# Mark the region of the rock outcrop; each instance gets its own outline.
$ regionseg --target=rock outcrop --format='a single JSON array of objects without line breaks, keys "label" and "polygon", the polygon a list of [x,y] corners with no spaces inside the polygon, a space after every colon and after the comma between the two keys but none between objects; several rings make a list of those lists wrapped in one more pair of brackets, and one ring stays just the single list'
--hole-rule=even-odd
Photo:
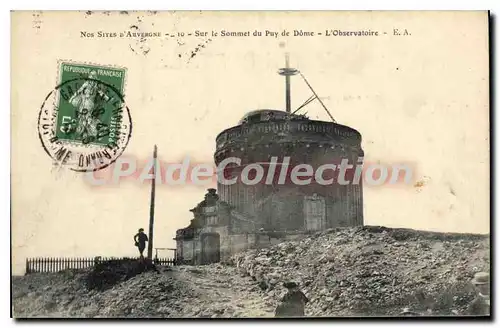
[{"label": "rock outcrop", "polygon": [[441,233],[367,226],[362,228],[351,228],[331,230],[297,241],[285,242],[270,248],[250,251],[232,257],[232,263],[237,266],[241,274],[251,276],[264,291],[264,299],[278,299],[282,292],[281,283],[288,280],[297,281],[311,300],[307,307],[306,314],[311,316],[376,315],[398,315],[408,309],[424,314],[454,315],[463,313],[475,294],[469,281],[477,271],[489,271],[490,261],[489,237],[484,235]]}]

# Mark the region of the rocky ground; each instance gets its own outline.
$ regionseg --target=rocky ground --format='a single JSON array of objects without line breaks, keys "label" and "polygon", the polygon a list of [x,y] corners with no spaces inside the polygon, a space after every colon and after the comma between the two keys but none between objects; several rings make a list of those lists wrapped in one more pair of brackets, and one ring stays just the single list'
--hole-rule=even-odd
[{"label": "rocky ground", "polygon": [[234,268],[228,268],[218,264],[201,267],[192,267],[158,268],[158,272],[150,271],[138,275],[104,290],[88,290],[86,283],[90,271],[66,271],[56,274],[44,274],[40,273],[22,277],[13,277],[13,308],[14,316],[19,318],[32,317],[78,317],[89,318],[112,317],[138,318],[201,317],[207,318],[228,317],[264,317],[273,315],[274,304],[264,301],[259,288],[250,277],[240,277]]},{"label": "rocky ground", "polygon": [[[221,317],[272,317],[275,308],[285,291],[281,284],[289,280],[298,282],[311,301],[306,308],[306,316],[369,316],[400,315],[404,308],[428,315],[461,315],[474,295],[469,282],[475,272],[490,269],[489,236],[433,233],[401,229],[390,229],[379,227],[366,227],[332,230],[307,237],[299,241],[285,242],[266,249],[248,251],[234,256],[228,263],[194,267],[182,266],[175,267],[142,268],[131,262],[125,268],[110,264],[93,270],[67,271],[51,274],[33,274],[13,278],[13,312],[15,317],[194,317],[216,318]],[[110,284],[95,283],[103,280]]]},{"label": "rocky ground", "polygon": [[470,280],[476,271],[489,271],[490,261],[489,236],[458,234],[448,234],[416,231],[408,229],[391,229],[380,227],[366,227],[326,231],[297,242],[284,242],[270,249],[254,250],[234,256],[233,262],[241,272],[251,276],[265,288],[264,300],[276,300],[280,297],[282,289],[274,287],[283,281],[290,280],[297,281],[311,300],[306,309],[306,316],[373,316],[398,315],[406,308],[421,313],[437,315],[450,315],[463,314],[474,295]]}]

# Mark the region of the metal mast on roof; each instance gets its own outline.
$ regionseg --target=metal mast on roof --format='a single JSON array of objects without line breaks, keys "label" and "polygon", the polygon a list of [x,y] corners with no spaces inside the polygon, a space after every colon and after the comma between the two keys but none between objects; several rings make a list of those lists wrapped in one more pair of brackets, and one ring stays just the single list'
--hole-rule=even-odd
[{"label": "metal mast on roof", "polygon": [[291,113],[291,91],[290,76],[298,74],[300,72],[296,69],[292,68],[289,67],[289,55],[287,52],[285,55],[286,60],[285,64],[285,68],[283,68],[279,69],[278,74],[285,76],[286,98],[286,111],[287,113]]},{"label": "metal mast on roof", "polygon": [[[318,100],[333,122],[336,123],[335,119],[333,117],[322,101],[316,93],[303,74],[298,70],[294,68],[289,68],[289,53],[285,53],[285,68],[279,69],[278,74],[285,76],[286,98],[286,112],[290,114],[295,114],[299,110],[313,101],[317,99]],[[292,113],[291,110],[291,95],[290,76],[299,74],[310,89],[314,95],[308,99]]]}]

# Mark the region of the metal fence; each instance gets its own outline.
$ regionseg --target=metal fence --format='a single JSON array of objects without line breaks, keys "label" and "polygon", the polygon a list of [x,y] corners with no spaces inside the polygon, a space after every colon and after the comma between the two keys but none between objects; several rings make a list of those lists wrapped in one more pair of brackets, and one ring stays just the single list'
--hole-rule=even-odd
[{"label": "metal fence", "polygon": [[[30,258],[26,259],[26,274],[44,272],[42,273],[57,272],[69,269],[83,269],[91,267],[99,263],[112,260],[141,260],[138,258],[126,258],[104,257],[98,257],[94,258]],[[166,258],[154,258],[153,261],[155,265],[169,266],[173,266],[176,264],[174,259]]]}]

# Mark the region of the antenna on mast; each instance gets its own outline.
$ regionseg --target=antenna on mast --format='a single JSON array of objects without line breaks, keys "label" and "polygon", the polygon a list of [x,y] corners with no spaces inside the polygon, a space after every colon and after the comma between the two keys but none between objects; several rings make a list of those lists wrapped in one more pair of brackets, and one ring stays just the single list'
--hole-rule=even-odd
[{"label": "antenna on mast", "polygon": [[[334,123],[336,123],[335,119],[333,117],[318,95],[316,93],[305,77],[301,72],[300,74],[303,79],[314,95],[314,98],[310,101],[306,102],[308,103],[315,99],[317,99],[320,103],[331,119]],[[301,107],[303,107],[302,105]],[[300,107],[299,108],[300,110]]]},{"label": "antenna on mast", "polygon": [[294,68],[290,68],[289,63],[289,53],[285,53],[285,68],[283,68],[279,69],[278,74],[284,76],[285,76],[285,86],[286,92],[285,96],[286,106],[286,112],[290,114],[291,112],[291,91],[290,76],[298,74],[299,72],[298,70]]}]

